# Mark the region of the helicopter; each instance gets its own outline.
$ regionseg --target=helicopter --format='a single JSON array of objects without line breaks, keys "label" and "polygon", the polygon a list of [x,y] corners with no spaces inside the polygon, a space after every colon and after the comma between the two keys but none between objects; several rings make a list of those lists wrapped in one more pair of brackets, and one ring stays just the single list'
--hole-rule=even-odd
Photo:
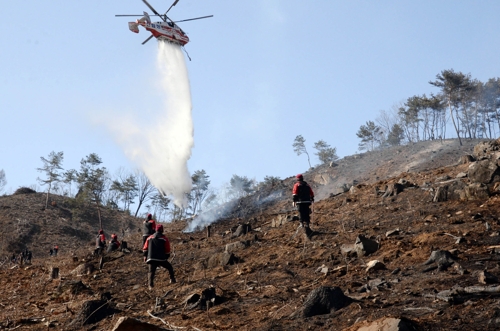
[{"label": "helicopter", "polygon": [[[176,21],[171,20],[167,15],[167,14],[180,0],[175,0],[166,12],[162,15],[157,12],[146,0],[142,0],[146,5],[155,15],[150,15],[146,12],[143,12],[143,15],[115,15],[115,17],[143,16],[134,22],[129,22],[128,25],[130,30],[135,33],[139,33],[139,26],[141,26],[152,33],[142,44],[143,45],[154,37],[160,40],[164,40],[184,47],[189,41],[187,34],[175,23],[189,21],[213,17],[213,15],[204,16]],[[161,18],[162,22],[151,22],[150,16],[157,16]]]}]

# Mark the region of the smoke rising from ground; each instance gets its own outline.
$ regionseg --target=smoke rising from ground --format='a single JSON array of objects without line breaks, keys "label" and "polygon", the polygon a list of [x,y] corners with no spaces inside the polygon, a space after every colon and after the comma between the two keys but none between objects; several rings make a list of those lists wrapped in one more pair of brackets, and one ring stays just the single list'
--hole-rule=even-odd
[{"label": "smoke rising from ground", "polygon": [[161,87],[164,98],[164,108],[159,112],[153,112],[146,129],[139,125],[140,121],[136,121],[133,117],[144,115],[145,110],[138,109],[132,117],[118,119],[113,119],[112,128],[127,157],[137,164],[146,175],[154,186],[166,195],[171,195],[175,204],[179,206],[185,206],[187,202],[185,193],[189,192],[192,187],[191,177],[188,170],[187,163],[191,155],[191,151],[194,144],[191,96],[188,74],[184,56],[180,46],[158,40],[157,66],[161,77]]}]

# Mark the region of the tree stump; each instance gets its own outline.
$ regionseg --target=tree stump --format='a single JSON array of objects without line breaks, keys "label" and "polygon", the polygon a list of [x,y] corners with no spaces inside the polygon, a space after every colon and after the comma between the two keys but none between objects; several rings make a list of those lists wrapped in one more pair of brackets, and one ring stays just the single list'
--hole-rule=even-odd
[{"label": "tree stump", "polygon": [[60,278],[59,277],[59,268],[55,267],[50,267],[49,272],[50,275],[49,276],[51,280],[54,279]]}]

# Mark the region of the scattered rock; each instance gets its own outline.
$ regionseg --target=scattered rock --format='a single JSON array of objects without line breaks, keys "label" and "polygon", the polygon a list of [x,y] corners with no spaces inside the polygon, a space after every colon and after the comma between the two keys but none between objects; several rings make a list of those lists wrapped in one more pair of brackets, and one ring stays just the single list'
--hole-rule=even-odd
[{"label": "scattered rock", "polygon": [[323,264],[323,265],[316,269],[316,272],[322,273],[326,275],[328,274],[329,270],[329,268]]},{"label": "scattered rock", "polygon": [[213,268],[219,266],[223,266],[230,265],[234,264],[237,260],[237,259],[233,253],[225,252],[220,253],[211,255],[209,259],[208,258],[207,267],[209,268]]},{"label": "scattered rock", "polygon": [[360,327],[355,331],[412,331],[417,330],[416,324],[407,319],[403,318],[389,318],[385,317],[372,322],[368,325]]},{"label": "scattered rock", "polygon": [[367,263],[366,273],[367,272],[373,271],[386,269],[385,265],[381,262],[377,260],[372,260]]},{"label": "scattered rock", "polygon": [[490,194],[489,189],[485,184],[479,183],[473,183],[464,187],[463,191],[460,192],[460,199],[463,200],[485,200],[489,198]]},{"label": "scattered rock", "polygon": [[342,254],[348,256],[354,256],[356,255],[355,244],[342,244],[340,248]]},{"label": "scattered rock", "polygon": [[358,257],[366,256],[375,252],[378,250],[379,246],[378,242],[377,242],[373,240],[369,239],[362,235],[358,235],[355,242],[355,250],[357,254]]},{"label": "scattered rock", "polygon": [[233,237],[238,237],[246,234],[252,231],[252,229],[250,223],[246,223],[244,224],[240,224],[237,228],[235,232],[233,233]]},{"label": "scattered rock", "polygon": [[475,158],[471,155],[462,155],[459,160],[459,163],[462,164],[467,164],[475,161]]},{"label": "scattered rock", "polygon": [[398,235],[400,230],[398,227],[397,229],[391,230],[386,232],[386,237],[395,236],[393,235]]},{"label": "scattered rock", "polygon": [[188,310],[197,309],[206,310],[213,306],[221,303],[224,301],[222,297],[217,296],[216,291],[216,287],[210,286],[202,291],[201,293],[194,293],[185,298],[183,302]]},{"label": "scattered rock", "polygon": [[128,317],[120,317],[115,325],[111,331],[168,331],[168,329],[161,328],[155,325],[140,321],[136,319]]},{"label": "scattered rock", "polygon": [[392,183],[387,186],[387,187],[384,194],[381,196],[384,198],[391,196],[395,196],[402,192],[404,188],[405,187],[401,184],[397,183]]},{"label": "scattered rock", "polygon": [[72,280],[65,280],[67,281],[63,281],[58,285],[57,290],[57,292],[60,293],[68,292],[74,295],[84,292],[90,293],[93,291],[81,281],[79,279],[78,281]]},{"label": "scattered rock", "polygon": [[77,276],[89,275],[95,271],[95,267],[92,263],[88,262],[81,264],[71,271],[71,274],[75,274]]},{"label": "scattered rock", "polygon": [[249,245],[250,247],[250,242],[248,241],[237,241],[239,242],[228,243],[225,248],[225,251],[229,253],[231,253],[235,251],[247,248]]},{"label": "scattered rock", "polygon": [[[289,221],[290,221],[290,216],[282,215],[278,215],[277,217],[272,219],[271,223],[271,227],[278,227],[285,224]],[[298,216],[294,216],[291,220],[292,221],[299,220],[299,218]],[[298,219],[295,219],[296,218]]]},{"label": "scattered rock", "polygon": [[75,326],[81,326],[96,323],[110,315],[115,314],[116,310],[110,306],[110,300],[90,300],[84,302],[80,311],[70,325]]},{"label": "scattered rock", "polygon": [[490,273],[486,271],[483,271],[479,273],[479,282],[483,284],[491,284],[498,283],[499,281],[498,277],[497,277]]},{"label": "scattered rock", "polygon": [[425,262],[424,261],[424,265],[428,265],[434,263],[436,263],[439,270],[445,270],[449,267],[455,263],[455,259],[449,251],[443,250],[432,251],[430,258]]}]

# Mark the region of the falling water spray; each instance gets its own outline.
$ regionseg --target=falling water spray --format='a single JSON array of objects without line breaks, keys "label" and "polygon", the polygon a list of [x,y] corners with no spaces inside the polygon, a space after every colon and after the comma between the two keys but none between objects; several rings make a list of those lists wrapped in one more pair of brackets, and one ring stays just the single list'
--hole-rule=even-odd
[{"label": "falling water spray", "polygon": [[186,194],[192,187],[191,177],[188,170],[187,163],[191,155],[191,151],[194,144],[191,96],[187,69],[184,56],[180,46],[158,39],[158,49],[157,64],[161,79],[161,87],[164,104],[162,109],[158,112],[152,111],[146,131],[140,127],[139,122],[130,117],[112,121],[112,128],[116,135],[119,142],[123,147],[126,155],[141,168],[154,186],[166,195],[171,195],[175,204],[180,207],[185,207],[187,203]]}]

